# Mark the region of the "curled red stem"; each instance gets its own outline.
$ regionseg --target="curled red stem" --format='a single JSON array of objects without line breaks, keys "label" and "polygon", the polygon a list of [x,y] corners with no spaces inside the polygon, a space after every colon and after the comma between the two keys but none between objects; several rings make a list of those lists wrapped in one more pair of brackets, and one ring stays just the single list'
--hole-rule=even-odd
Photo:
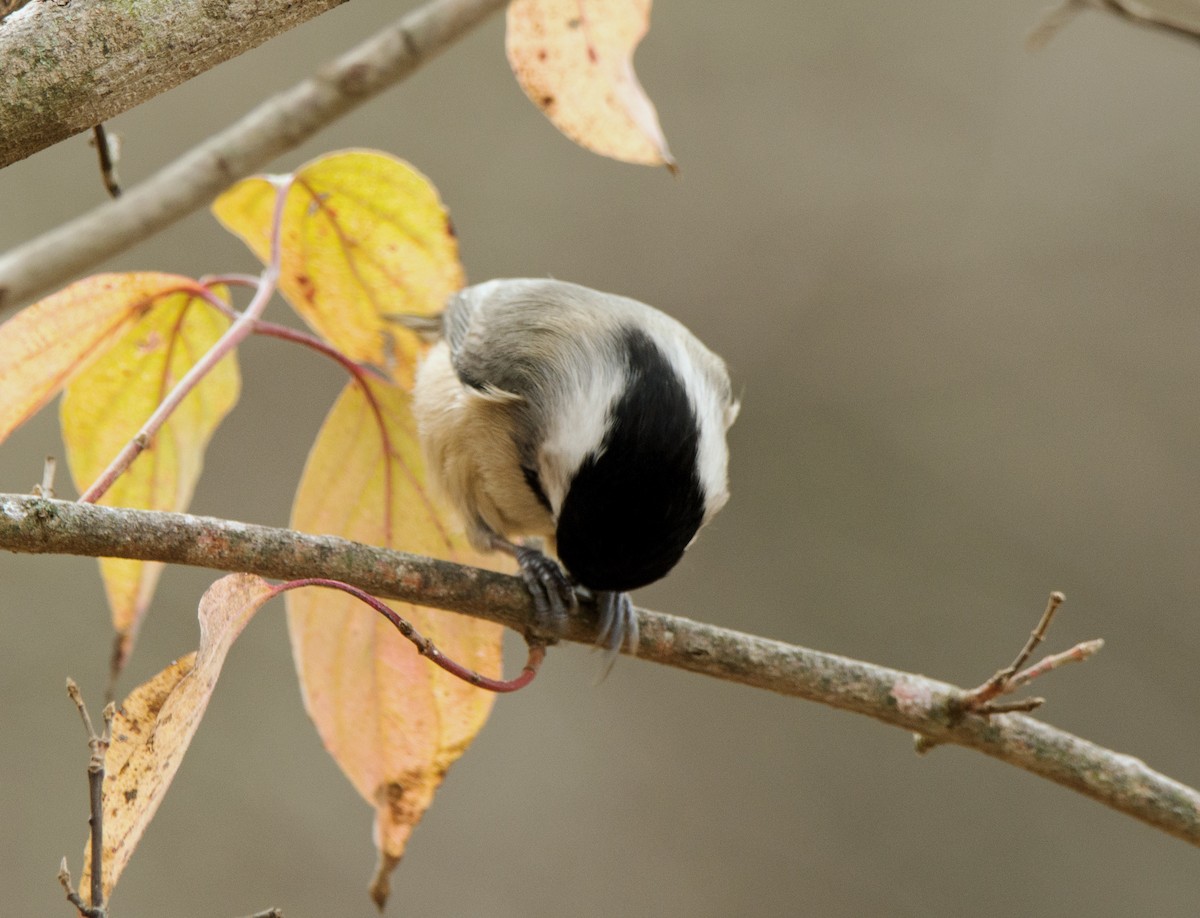
[{"label": "curled red stem", "polygon": [[445,655],[427,638],[417,632],[413,625],[380,600],[360,589],[344,582],[323,578],[304,578],[285,582],[274,587],[273,594],[277,595],[292,589],[311,586],[340,590],[361,600],[387,619],[402,635],[413,643],[420,654],[456,677],[472,685],[497,693],[506,693],[516,691],[532,682],[545,656],[545,645],[529,643],[527,661],[520,674],[511,680],[499,680],[488,677],[466,667]]}]

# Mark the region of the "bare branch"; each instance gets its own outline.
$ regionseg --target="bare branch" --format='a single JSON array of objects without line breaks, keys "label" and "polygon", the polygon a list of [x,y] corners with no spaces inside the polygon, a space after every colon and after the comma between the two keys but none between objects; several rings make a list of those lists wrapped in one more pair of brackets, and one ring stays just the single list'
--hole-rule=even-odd
[{"label": "bare branch", "polygon": [[[926,745],[955,744],[974,749],[1072,789],[1200,847],[1200,792],[1153,770],[1138,759],[1109,750],[1024,715],[1007,713],[982,717],[963,711],[964,689],[936,680],[661,613],[638,610],[640,639],[635,653],[642,659],[822,703],[874,718],[926,738]],[[0,548],[21,552],[123,557],[254,573],[283,580],[318,575],[350,583],[374,595],[456,611],[494,621],[524,633],[535,612],[521,579],[339,539],[191,515],[102,507],[22,495],[0,494]],[[594,644],[599,623],[592,609],[566,622],[565,639]]]},{"label": "bare branch", "polygon": [[221,3],[187,0],[163,3],[152,0],[130,0],[117,6],[105,0],[77,0],[71,3],[35,3],[0,21],[0,106],[0,168],[98,124],[255,47],[270,38],[341,4],[345,0],[311,0],[302,4],[283,0],[227,0]]},{"label": "bare branch", "polygon": [[69,677],[66,684],[68,695],[77,707],[87,733],[90,753],[88,768],[90,817],[90,891],[91,905],[85,905],[72,886],[65,857],[62,862],[58,878],[69,899],[85,918],[104,918],[107,914],[103,899],[102,867],[103,863],[103,789],[106,755],[112,739],[112,728],[115,717],[115,703],[109,702],[103,710],[104,732],[97,735],[78,685]]},{"label": "bare branch", "polygon": [[[336,119],[404,78],[503,5],[505,0],[432,0],[319,70],[316,75],[262,103],[243,118],[112,201],[0,256],[0,309],[21,304],[66,282],[72,277],[161,230],[204,205],[233,182],[265,167],[273,158],[293,148]],[[86,128],[102,119],[94,116]],[[313,4],[291,4],[303,8]]]}]

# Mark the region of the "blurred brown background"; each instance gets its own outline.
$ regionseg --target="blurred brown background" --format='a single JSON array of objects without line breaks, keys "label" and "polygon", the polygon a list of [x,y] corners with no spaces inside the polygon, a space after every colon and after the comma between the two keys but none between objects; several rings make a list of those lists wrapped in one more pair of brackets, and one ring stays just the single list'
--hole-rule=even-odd
[{"label": "blurred brown background", "polygon": [[[660,0],[637,66],[684,171],[681,177],[601,160],[562,139],[523,97],[506,68],[499,17],[404,84],[276,164],[282,170],[340,146],[375,146],[408,158],[434,180],[453,214],[470,278],[547,274],[642,298],[678,316],[729,361],[745,404],[732,434],[734,499],[667,582],[638,594],[641,604],[968,684],[980,682],[1017,650],[1053,588],[1068,594],[1051,649],[1100,635],[1109,643],[1094,662],[1052,675],[1040,687],[1049,721],[1200,784],[1200,570],[1199,383],[1200,48],[1096,14],[1083,15],[1040,54],[1026,53],[1023,38],[1046,3],[876,2],[725,3]],[[502,700],[474,748],[453,769],[395,878],[393,916],[903,916],[1196,915],[1200,868],[1196,849],[1011,767],[953,748],[918,759],[906,734],[851,715],[626,659],[598,686],[599,660],[583,648],[560,649],[531,689]],[[117,915],[233,916],[276,904],[289,916],[369,916],[370,814],[325,755],[299,704],[280,604],[263,612],[234,649],[206,720],[170,794],[116,892]],[[99,707],[110,637],[92,560],[0,556],[0,888],[7,915],[68,914],[53,873],[65,853],[77,875],[86,828],[86,745],[62,683],[70,673]],[[243,349],[244,399],[216,437],[194,510],[282,525],[307,447],[342,381],[329,363],[275,341],[252,341]],[[395,4],[358,0],[112,122],[124,138],[123,178],[130,184],[398,14]],[[0,244],[4,249],[101,201],[102,189],[86,139],[77,138],[0,172]],[[176,569],[166,574],[122,691],[196,645],[195,606],[210,573]],[[203,213],[105,266],[200,272],[254,269],[248,253]],[[40,477],[42,455],[62,450],[51,410],[0,448],[0,490],[25,491]]]}]

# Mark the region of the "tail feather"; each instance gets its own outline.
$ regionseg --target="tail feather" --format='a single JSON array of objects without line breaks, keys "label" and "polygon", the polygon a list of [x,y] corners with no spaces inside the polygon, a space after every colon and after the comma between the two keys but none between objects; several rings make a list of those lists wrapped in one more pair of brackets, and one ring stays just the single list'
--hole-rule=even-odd
[{"label": "tail feather", "polygon": [[384,315],[385,319],[403,327],[412,332],[427,343],[435,343],[443,337],[444,326],[442,313],[431,315],[422,315],[402,313],[389,313]]}]

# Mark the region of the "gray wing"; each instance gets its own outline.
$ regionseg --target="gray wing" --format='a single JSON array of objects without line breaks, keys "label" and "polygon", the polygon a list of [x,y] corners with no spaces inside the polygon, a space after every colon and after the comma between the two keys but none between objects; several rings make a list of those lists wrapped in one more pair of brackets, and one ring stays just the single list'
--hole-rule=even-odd
[{"label": "gray wing", "polygon": [[612,343],[623,316],[633,301],[559,281],[508,279],[488,282],[462,290],[448,305],[444,318],[444,334],[450,348],[452,364],[463,383],[482,392],[516,395],[533,406],[548,406],[567,386],[593,372],[598,363],[612,357]]}]

